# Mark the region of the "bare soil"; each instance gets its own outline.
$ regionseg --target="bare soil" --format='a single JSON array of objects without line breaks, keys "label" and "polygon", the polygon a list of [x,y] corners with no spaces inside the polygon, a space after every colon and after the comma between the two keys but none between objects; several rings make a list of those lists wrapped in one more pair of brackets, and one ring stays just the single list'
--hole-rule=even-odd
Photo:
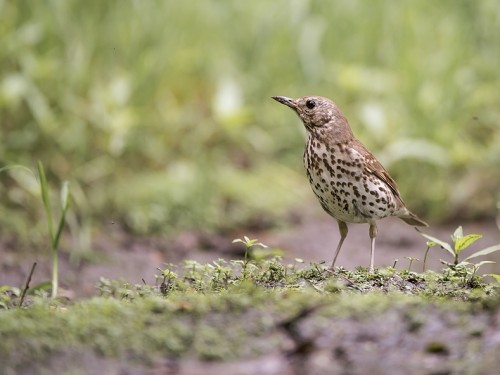
[{"label": "bare soil", "polygon": [[[339,234],[336,222],[324,214],[316,212],[306,212],[299,221],[278,229],[256,230],[245,230],[214,234],[209,234],[194,230],[171,236],[156,236],[140,237],[131,235],[116,225],[106,224],[104,230],[94,233],[90,251],[70,254],[70,241],[63,243],[60,254],[59,279],[64,293],[71,298],[95,295],[95,286],[101,277],[109,279],[123,279],[132,284],[144,283],[155,284],[156,267],[163,267],[167,263],[177,264],[189,259],[204,263],[220,259],[241,259],[245,254],[241,243],[231,243],[233,239],[247,236],[258,239],[270,247],[282,249],[285,262],[293,263],[297,257],[306,263],[323,262],[330,263],[339,239]],[[382,267],[396,264],[396,268],[408,269],[409,263],[408,257],[420,259],[413,262],[411,270],[421,272],[427,242],[414,228],[395,218],[379,221],[375,257],[375,266]],[[34,254],[26,249],[19,249],[14,242],[0,242],[0,285],[23,286],[33,262],[38,261],[31,286],[50,279],[51,266],[49,251],[38,251]],[[370,242],[367,224],[350,224],[347,238],[336,264],[348,269],[369,265],[370,253]],[[464,233],[478,233],[484,236],[467,250],[464,255],[492,245],[500,243],[500,231],[495,222],[490,221],[463,223]],[[442,268],[441,259],[451,262],[450,254],[437,247],[430,250],[426,268],[437,270]],[[447,241],[458,224],[447,224],[423,229],[426,233]],[[487,258],[498,263],[481,267],[481,274],[500,273],[500,253],[495,253]]]}]

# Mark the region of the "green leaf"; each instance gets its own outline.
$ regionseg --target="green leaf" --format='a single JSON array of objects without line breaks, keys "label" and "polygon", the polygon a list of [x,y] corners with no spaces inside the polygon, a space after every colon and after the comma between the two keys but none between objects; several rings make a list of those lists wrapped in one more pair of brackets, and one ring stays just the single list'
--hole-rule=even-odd
[{"label": "green leaf", "polygon": [[51,289],[52,285],[51,281],[45,281],[40,283],[39,283],[29,289],[28,294],[32,295],[33,294],[37,291],[47,291]]},{"label": "green leaf", "polygon": [[38,161],[38,170],[40,181],[41,190],[42,198],[45,208],[48,219],[48,226],[50,237],[53,244],[54,241],[54,235],[52,217],[52,213],[50,199],[49,195],[47,182],[45,174],[43,165],[41,161]]},{"label": "green leaf", "polygon": [[69,207],[69,183],[68,181],[64,181],[61,193],[61,197],[62,211],[57,230],[55,237],[54,235],[53,244],[53,249],[57,249],[61,234],[64,227],[65,219],[66,214]]},{"label": "green leaf", "polygon": [[496,281],[496,282],[500,283],[500,275],[498,274],[487,274],[483,276],[489,276],[495,279]]},{"label": "green leaf", "polygon": [[450,244],[440,240],[436,238],[426,234],[422,233],[419,233],[423,236],[429,240],[444,248],[446,250],[447,250],[454,258],[455,254]]},{"label": "green leaf", "polygon": [[0,173],[7,171],[11,169],[22,169],[27,171],[31,173],[36,179],[36,177],[33,171],[27,167],[26,167],[22,165],[7,165],[9,166],[5,166],[1,168],[0,169]]},{"label": "green leaf", "polygon": [[463,250],[471,245],[475,242],[482,237],[482,235],[476,234],[469,234],[458,239],[455,243],[455,252],[456,254],[460,254]]},{"label": "green leaf", "polygon": [[463,237],[463,230],[462,226],[459,226],[455,231],[451,237],[453,241],[453,242],[457,242],[459,240]]},{"label": "green leaf", "polygon": [[63,210],[64,211],[66,211],[68,209],[69,203],[69,183],[68,181],[64,181],[63,184],[61,191],[61,206]]},{"label": "green leaf", "polygon": [[491,253],[498,251],[500,251],[500,244],[498,244],[476,252],[463,260],[466,261],[473,258],[490,254]]}]

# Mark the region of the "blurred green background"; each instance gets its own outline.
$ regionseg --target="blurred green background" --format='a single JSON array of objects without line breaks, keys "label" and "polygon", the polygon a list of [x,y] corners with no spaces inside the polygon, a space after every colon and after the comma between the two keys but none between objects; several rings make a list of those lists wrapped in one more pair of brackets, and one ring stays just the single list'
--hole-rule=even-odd
[{"label": "blurred green background", "polygon": [[[102,227],[116,221],[135,233],[171,232],[192,227],[209,231],[255,224],[264,219],[271,223],[302,204],[315,204],[302,167],[304,132],[296,116],[269,98],[273,95],[300,96],[314,94],[330,97],[343,109],[359,139],[385,164],[397,181],[408,206],[432,224],[444,220],[495,217],[500,187],[500,3],[492,1],[315,1],[299,0],[263,1],[112,1],[92,0],[16,1],[0,0],[0,167],[19,164],[35,170],[36,160],[43,161],[55,197],[63,180],[70,180],[73,198],[70,226],[74,228]],[[0,233],[35,239],[47,230],[36,178],[23,169],[11,169],[0,174]]]}]

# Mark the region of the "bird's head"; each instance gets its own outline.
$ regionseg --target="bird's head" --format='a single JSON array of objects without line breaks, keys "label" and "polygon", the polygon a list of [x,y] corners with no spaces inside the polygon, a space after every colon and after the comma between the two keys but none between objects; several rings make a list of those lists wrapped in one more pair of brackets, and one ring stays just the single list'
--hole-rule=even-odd
[{"label": "bird's head", "polygon": [[338,142],[344,142],[354,137],[347,120],[334,102],[329,99],[319,96],[307,96],[296,99],[280,96],[273,96],[272,98],[281,103],[293,109],[302,121],[308,132],[317,136],[329,138],[329,141]]}]

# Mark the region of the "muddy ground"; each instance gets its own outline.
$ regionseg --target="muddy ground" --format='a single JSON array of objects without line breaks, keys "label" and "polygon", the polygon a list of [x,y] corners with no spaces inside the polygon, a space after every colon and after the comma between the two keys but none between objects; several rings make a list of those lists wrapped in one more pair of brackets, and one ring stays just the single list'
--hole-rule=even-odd
[{"label": "muddy ground", "polygon": [[[500,361],[497,354],[500,350],[500,312],[498,300],[482,307],[463,307],[417,300],[408,302],[397,295],[330,297],[325,299],[325,307],[293,318],[290,324],[279,323],[283,318],[266,310],[265,306],[245,306],[235,310],[243,313],[233,315],[215,308],[203,317],[187,310],[182,316],[193,320],[193,330],[203,327],[219,334],[219,344],[213,343],[208,348],[224,347],[224,339],[243,345],[225,360],[205,360],[197,355],[176,356],[159,355],[151,362],[131,357],[126,352],[116,357],[103,356],[90,345],[45,351],[42,363],[31,359],[19,368],[11,355],[5,352],[4,362],[9,374],[34,374],[39,373],[86,374],[95,373],[151,375],[244,374],[285,375],[320,374],[425,374],[429,375],[462,374],[500,374]],[[101,277],[112,279],[122,278],[132,284],[155,283],[156,268],[190,259],[203,263],[222,258],[229,260],[243,257],[243,245],[231,243],[233,239],[247,235],[284,252],[284,261],[292,263],[296,257],[308,262],[330,261],[339,237],[336,223],[328,217],[312,213],[280,229],[234,232],[212,235],[191,231],[168,237],[133,237],[116,225],[106,224],[105,229],[95,233],[91,251],[72,258],[66,250],[61,252],[60,271],[61,294],[76,300],[97,294],[95,286]],[[396,268],[408,269],[408,256],[423,259],[426,241],[411,227],[396,219],[380,221],[376,253],[376,267],[391,265],[398,259]],[[37,254],[17,249],[14,242],[4,242],[0,248],[0,285],[22,286],[33,262],[38,263],[31,285],[50,279],[50,260],[46,253]],[[337,264],[349,269],[369,263],[368,225],[352,225]],[[464,233],[480,233],[484,236],[466,253],[500,243],[500,232],[494,222],[463,223]],[[152,311],[132,313],[145,319],[143,335],[147,338],[155,336],[155,329],[172,327],[171,317],[158,313],[156,306]],[[113,345],[137,334],[125,325],[113,328],[113,335],[99,333]],[[446,241],[457,226],[451,224],[428,228],[426,232]],[[429,267],[435,269],[443,268],[438,259],[451,260],[448,253],[436,247],[429,256]],[[39,336],[28,338],[26,334],[11,338],[16,348],[28,348]],[[482,268],[480,273],[500,273],[500,257],[498,253],[487,258],[499,263]],[[82,338],[95,334],[92,328],[100,318],[82,325]],[[48,321],[56,327],[65,325],[67,314],[60,314]],[[386,307],[367,312],[365,307],[380,304],[383,298]],[[193,348],[204,340],[202,333],[193,335]],[[412,264],[412,270],[421,272],[423,263]],[[233,332],[248,332],[237,341]],[[127,304],[119,308],[136,309],[135,305]],[[254,331],[248,327],[264,325]],[[63,250],[69,247],[67,238]],[[418,286],[409,282],[410,289]],[[166,298],[161,303],[171,303]],[[339,309],[348,312],[339,314]]]},{"label": "muddy ground", "polygon": [[[156,267],[164,267],[167,262],[176,264],[188,259],[204,263],[222,258],[228,260],[242,258],[244,253],[242,244],[233,244],[231,240],[245,236],[258,239],[270,247],[282,249],[285,263],[293,263],[295,258],[300,258],[307,264],[311,262],[331,262],[339,237],[336,221],[319,212],[307,212],[298,220],[293,220],[279,229],[234,231],[221,234],[208,234],[197,231],[187,231],[176,235],[139,237],[130,235],[116,224],[106,223],[94,233],[90,251],[71,255],[68,250],[71,246],[68,240],[61,248],[59,280],[64,291],[70,298],[89,296],[95,294],[95,286],[101,277],[112,279],[122,278],[132,284],[143,283],[155,284]],[[375,265],[381,268],[393,264],[397,258],[396,268],[408,269],[409,261],[404,257],[413,257],[423,260],[427,242],[414,228],[395,218],[387,218],[378,223],[379,230],[376,242]],[[49,250],[33,252],[16,248],[15,242],[0,243],[0,285],[22,286],[34,261],[38,262],[31,285],[50,279],[50,264]],[[352,269],[358,266],[368,266],[370,257],[370,243],[367,224],[350,224],[349,232],[336,265]],[[463,253],[465,255],[500,242],[500,232],[494,220],[478,222],[461,223],[465,233],[478,233],[484,236]],[[425,232],[438,238],[448,241],[458,224],[425,227]],[[442,249],[435,247],[429,253],[428,268],[438,270],[442,268],[441,259],[451,261],[450,255]],[[500,252],[488,256],[488,260],[497,261],[495,265],[487,265],[480,269],[480,274],[500,273]],[[422,262],[415,261],[412,265],[412,271],[422,272]]]}]

